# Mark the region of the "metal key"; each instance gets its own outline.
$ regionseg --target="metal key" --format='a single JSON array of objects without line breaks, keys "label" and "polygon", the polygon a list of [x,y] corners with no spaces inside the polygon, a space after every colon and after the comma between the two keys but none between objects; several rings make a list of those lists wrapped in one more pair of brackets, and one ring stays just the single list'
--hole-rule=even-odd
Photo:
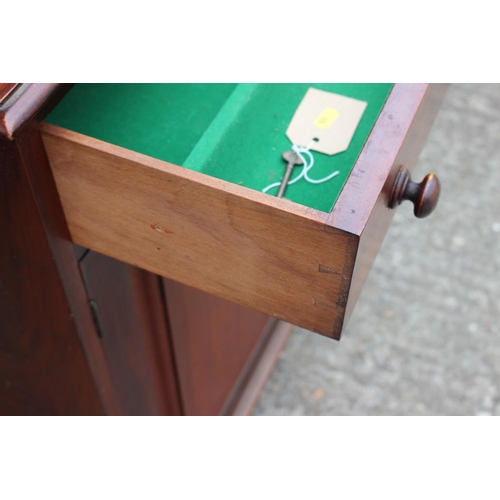
[{"label": "metal key", "polygon": [[283,153],[282,157],[287,163],[287,167],[278,192],[277,197],[281,199],[284,195],[286,188],[295,166],[299,166],[303,164],[302,160],[294,151],[290,150]]}]

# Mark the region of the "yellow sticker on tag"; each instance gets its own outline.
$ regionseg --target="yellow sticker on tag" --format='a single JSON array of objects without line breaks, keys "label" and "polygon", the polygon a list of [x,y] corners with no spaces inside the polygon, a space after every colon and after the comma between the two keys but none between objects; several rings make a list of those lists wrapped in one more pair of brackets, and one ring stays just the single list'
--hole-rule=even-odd
[{"label": "yellow sticker on tag", "polygon": [[313,88],[309,88],[295,112],[286,132],[287,136],[292,144],[308,148],[312,150],[329,155],[337,154],[347,150],[367,106],[367,102]]},{"label": "yellow sticker on tag", "polygon": [[318,128],[323,129],[328,129],[339,116],[339,112],[333,108],[325,108],[322,112],[316,119],[313,124]]}]

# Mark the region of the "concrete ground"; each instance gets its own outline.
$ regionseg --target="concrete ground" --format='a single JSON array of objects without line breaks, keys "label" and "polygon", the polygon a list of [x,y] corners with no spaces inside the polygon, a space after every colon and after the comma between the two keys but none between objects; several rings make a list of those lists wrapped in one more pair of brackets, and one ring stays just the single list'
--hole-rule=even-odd
[{"label": "concrete ground", "polygon": [[413,176],[418,182],[428,172],[436,172],[442,183],[441,200],[434,214],[423,220],[414,219],[411,203],[406,202],[399,208],[342,340],[337,342],[300,329],[295,329],[265,390],[255,411],[255,415],[500,415],[500,84],[458,84],[450,86]]}]

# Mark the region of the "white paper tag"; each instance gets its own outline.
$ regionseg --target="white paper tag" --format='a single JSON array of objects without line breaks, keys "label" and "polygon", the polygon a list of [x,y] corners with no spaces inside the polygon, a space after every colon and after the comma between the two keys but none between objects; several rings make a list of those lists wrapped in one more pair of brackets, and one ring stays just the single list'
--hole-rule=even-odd
[{"label": "white paper tag", "polygon": [[285,134],[293,144],[305,147],[310,145],[313,139],[318,139],[310,149],[330,155],[336,154],[347,150],[367,105],[366,102],[313,88],[309,88],[294,115]]}]

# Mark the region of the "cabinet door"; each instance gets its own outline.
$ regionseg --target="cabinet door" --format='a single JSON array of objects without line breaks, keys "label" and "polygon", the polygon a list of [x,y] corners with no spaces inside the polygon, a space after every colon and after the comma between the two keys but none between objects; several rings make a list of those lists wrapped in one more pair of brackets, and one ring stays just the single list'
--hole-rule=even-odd
[{"label": "cabinet door", "polygon": [[175,415],[181,412],[175,378],[174,366],[162,296],[162,284],[160,278],[150,273],[98,253],[89,251],[82,259],[80,265],[96,324],[96,333],[100,336],[108,367],[121,408],[121,413],[127,415]]},{"label": "cabinet door", "polygon": [[251,372],[253,362],[259,358],[261,348],[271,333],[272,327],[266,328],[269,318],[265,315],[170,280],[164,279],[165,294],[184,410],[187,415],[213,415],[230,413],[244,386],[246,375]]}]

